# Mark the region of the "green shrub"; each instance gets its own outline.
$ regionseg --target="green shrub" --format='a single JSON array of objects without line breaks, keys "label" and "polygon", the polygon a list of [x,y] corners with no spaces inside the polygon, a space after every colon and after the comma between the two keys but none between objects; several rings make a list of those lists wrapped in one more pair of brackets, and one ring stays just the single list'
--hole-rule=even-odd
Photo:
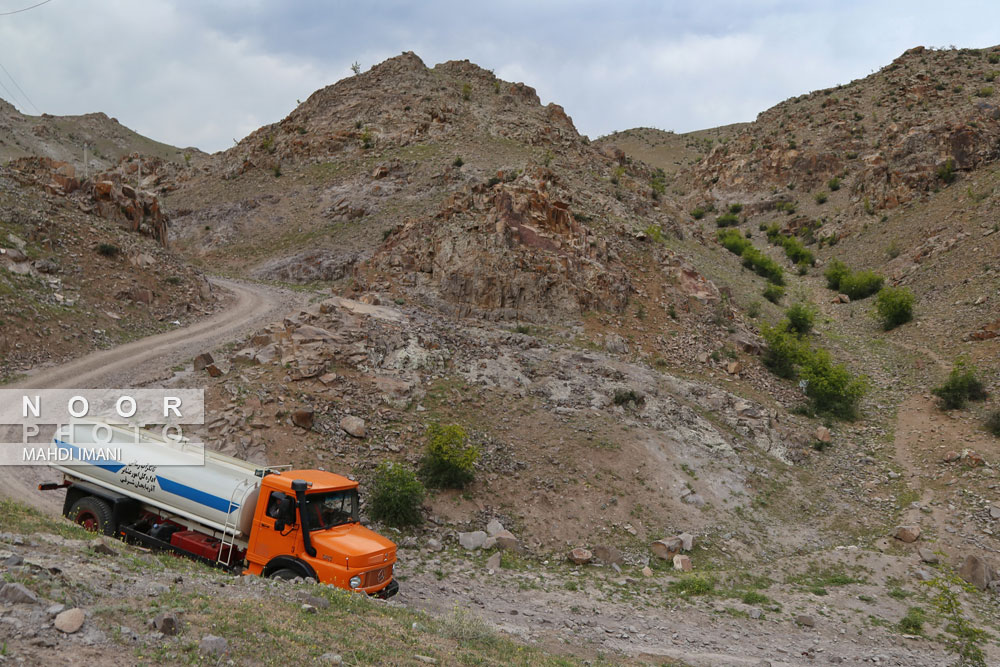
[{"label": "green shrub", "polygon": [[1000,54],[996,53],[989,53],[987,57],[989,63],[993,64],[997,64],[1000,60]]},{"label": "green shrub", "polygon": [[937,169],[937,177],[943,182],[947,184],[953,183],[956,177],[954,162],[953,158],[948,158],[944,164]]},{"label": "green shrub", "polygon": [[462,87],[462,96],[463,100],[467,101],[471,99],[472,87],[470,83],[465,83]]},{"label": "green shrub", "polygon": [[474,466],[479,456],[479,449],[468,443],[467,435],[462,427],[454,424],[444,426],[433,422],[427,429],[428,446],[420,465],[420,475],[429,486],[440,488],[462,488],[474,479]]},{"label": "green shrub", "polygon": [[827,351],[821,348],[812,351],[804,358],[799,368],[799,373],[806,383],[805,392],[811,403],[811,407],[817,412],[829,414],[844,419],[854,419],[857,414],[857,405],[867,390],[867,380],[863,377],[854,377],[843,364],[835,364]]},{"label": "green shrub", "polygon": [[840,179],[836,177],[829,179],[827,184],[829,189],[832,191],[836,191],[840,189],[841,185]]},{"label": "green shrub", "polygon": [[116,257],[120,252],[120,248],[114,244],[103,242],[98,244],[97,251],[100,255],[111,258]]},{"label": "green shrub", "polygon": [[796,208],[796,203],[792,201],[780,201],[775,204],[775,210],[786,212],[785,213],[790,215],[795,212]]},{"label": "green shrub", "polygon": [[620,406],[625,406],[632,404],[638,406],[644,404],[644,397],[640,394],[631,389],[619,389],[614,392],[613,400],[614,404]]},{"label": "green shrub", "polygon": [[805,247],[798,238],[791,236],[786,236],[782,235],[778,239],[776,243],[784,248],[786,256],[795,264],[809,266],[815,264],[815,258],[812,252]]},{"label": "green shrub", "polygon": [[853,300],[863,299],[881,290],[884,281],[883,277],[869,270],[850,273],[840,280],[839,290],[848,296]]},{"label": "green shrub", "polygon": [[829,264],[827,268],[824,272],[824,276],[827,281],[827,288],[840,291],[840,286],[843,279],[850,274],[850,269],[840,260],[834,259]]},{"label": "green shrub", "polygon": [[985,426],[987,430],[997,437],[1000,437],[1000,410],[996,410],[988,416],[985,422]]},{"label": "green shrub", "polygon": [[815,315],[815,309],[807,304],[801,303],[797,303],[787,309],[785,314],[788,319],[788,326],[789,330],[801,336],[809,333],[813,327]]},{"label": "green shrub", "polygon": [[818,192],[814,195],[814,199],[817,204],[821,205],[827,202],[829,196],[827,192],[822,191]]},{"label": "green shrub", "polygon": [[644,231],[648,238],[657,243],[665,243],[665,238],[661,227],[656,224],[650,224]]},{"label": "green shrub", "polygon": [[985,86],[978,89],[976,93],[977,97],[991,97],[994,93],[994,86]]},{"label": "green shrub", "polygon": [[738,216],[733,213],[726,213],[717,217],[716,220],[717,227],[729,227],[738,225],[740,221]]},{"label": "green shrub", "polygon": [[706,212],[703,208],[697,207],[690,212],[690,214],[695,220],[699,220],[703,218]]},{"label": "green shrub", "polygon": [[974,401],[984,400],[986,396],[985,386],[976,376],[976,368],[970,365],[965,358],[959,358],[956,362],[946,381],[940,386],[935,388],[931,391],[940,399],[942,410],[962,409],[970,399]]},{"label": "green shrub", "polygon": [[370,514],[373,519],[397,527],[419,524],[422,520],[420,508],[425,496],[424,487],[410,468],[401,464],[383,461],[376,469],[367,497],[370,508]]},{"label": "green shrub", "polygon": [[734,203],[729,206],[729,213],[734,214],[739,214],[743,208],[742,204],[738,203]]},{"label": "green shrub", "polygon": [[754,319],[760,316],[761,312],[762,304],[758,299],[749,303],[746,309],[746,314],[750,317]]},{"label": "green shrub", "polygon": [[924,610],[919,607],[910,607],[905,616],[899,621],[899,628],[904,634],[917,635],[922,634],[923,628],[922,626],[926,616]]},{"label": "green shrub", "polygon": [[913,315],[914,295],[908,288],[902,288],[889,287],[881,290],[878,295],[876,309],[885,330],[889,330],[910,321]]},{"label": "green shrub", "polygon": [[453,164],[453,166],[457,168],[461,168],[464,164],[464,160],[460,157],[456,157],[452,164]]},{"label": "green shrub", "polygon": [[694,575],[687,575],[677,580],[670,582],[669,586],[672,591],[681,595],[692,596],[710,594],[714,589],[715,581],[711,578]]},{"label": "green shrub", "polygon": [[741,252],[742,264],[748,268],[751,268],[759,275],[765,278],[772,283],[779,286],[784,285],[783,270],[774,260],[765,255],[754,246],[750,245]]},{"label": "green shrub", "polygon": [[777,304],[780,302],[783,297],[786,289],[782,286],[771,283],[765,287],[762,293],[763,297],[772,303]]},{"label": "green shrub", "polygon": [[796,367],[801,361],[806,353],[806,348],[804,343],[788,329],[787,322],[783,322],[774,328],[764,323],[761,327],[761,334],[767,344],[763,357],[763,364],[776,375],[783,378],[790,379],[796,377]]},{"label": "green shrub", "polygon": [[718,231],[717,237],[721,245],[734,254],[741,255],[747,247],[752,247],[752,243],[744,238],[737,230],[729,228]]}]

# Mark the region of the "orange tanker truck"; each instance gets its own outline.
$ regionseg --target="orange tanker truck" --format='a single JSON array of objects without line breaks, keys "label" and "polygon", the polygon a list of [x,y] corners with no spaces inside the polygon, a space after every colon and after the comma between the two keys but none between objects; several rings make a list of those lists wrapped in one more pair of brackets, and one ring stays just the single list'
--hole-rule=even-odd
[{"label": "orange tanker truck", "polygon": [[[319,470],[274,470],[204,449],[204,461],[192,457],[189,443],[162,438],[145,431],[89,422],[70,425],[54,440],[55,456],[50,458],[50,466],[64,474],[63,482],[39,485],[42,490],[67,488],[63,514],[84,527],[154,548],[168,550],[246,574],[289,579],[304,577],[385,598],[399,591],[393,576],[397,545],[359,523],[358,483],[342,476]],[[113,454],[119,450],[124,453],[117,461]]]}]

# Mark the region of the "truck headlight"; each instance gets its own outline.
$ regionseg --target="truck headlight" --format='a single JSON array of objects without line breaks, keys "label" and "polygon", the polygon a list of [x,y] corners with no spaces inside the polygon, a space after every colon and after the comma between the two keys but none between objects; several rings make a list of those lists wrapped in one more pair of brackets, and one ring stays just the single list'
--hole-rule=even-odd
[{"label": "truck headlight", "polygon": [[360,588],[362,581],[360,576],[354,576],[349,580],[349,584],[352,589]]}]

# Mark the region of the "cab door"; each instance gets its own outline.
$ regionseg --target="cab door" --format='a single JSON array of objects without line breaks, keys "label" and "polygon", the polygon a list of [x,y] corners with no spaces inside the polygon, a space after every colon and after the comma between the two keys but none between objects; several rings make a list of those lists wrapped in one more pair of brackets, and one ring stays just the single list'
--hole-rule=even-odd
[{"label": "cab door", "polygon": [[258,505],[248,546],[247,560],[262,566],[276,556],[292,554],[299,526],[293,523],[283,523],[282,518],[282,509],[291,506],[291,517],[295,517],[294,500],[285,493],[270,489],[266,498],[262,498]]}]

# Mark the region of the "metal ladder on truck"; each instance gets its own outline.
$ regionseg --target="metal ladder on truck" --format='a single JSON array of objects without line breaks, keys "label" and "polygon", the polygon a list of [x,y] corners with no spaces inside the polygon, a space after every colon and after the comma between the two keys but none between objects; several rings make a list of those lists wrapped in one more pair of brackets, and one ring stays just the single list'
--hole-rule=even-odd
[{"label": "metal ladder on truck", "polygon": [[[237,514],[234,510],[242,506],[249,491],[248,487],[253,487],[257,485],[246,478],[234,487],[229,503],[227,515],[216,563],[227,567],[231,566],[237,530]],[[239,495],[239,502],[236,501]],[[243,491],[242,496],[239,491]]]}]

